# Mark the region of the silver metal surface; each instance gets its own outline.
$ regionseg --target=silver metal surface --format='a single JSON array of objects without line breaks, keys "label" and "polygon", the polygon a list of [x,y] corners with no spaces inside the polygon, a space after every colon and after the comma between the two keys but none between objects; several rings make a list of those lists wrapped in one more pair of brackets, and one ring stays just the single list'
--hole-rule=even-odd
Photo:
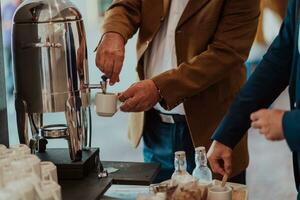
[{"label": "silver metal surface", "polygon": [[57,124],[59,125],[51,125],[42,127],[41,133],[43,137],[47,139],[60,138],[67,138],[68,136],[68,126],[61,124]]},{"label": "silver metal surface", "polygon": [[108,81],[107,83],[108,78],[104,75],[102,77],[102,81],[100,81],[100,84],[85,84],[85,87],[91,89],[101,89],[104,94],[106,94],[107,90],[107,87],[108,83],[107,85]]},{"label": "silver metal surface", "polygon": [[27,144],[29,147],[29,142],[28,125],[28,115],[26,109],[27,107],[26,102],[19,98],[16,98],[15,101],[16,116],[18,132],[19,140],[21,144]]},{"label": "silver metal surface", "polygon": [[92,119],[91,107],[87,107],[89,108],[82,108],[82,117],[83,131],[82,146],[83,150],[89,150],[91,148],[92,130]]},{"label": "silver metal surface", "polygon": [[108,177],[108,172],[105,168],[104,170],[104,167],[101,161],[100,162],[100,158],[99,155],[96,155],[95,160],[96,165],[97,175],[99,179]]},{"label": "silver metal surface", "polygon": [[91,137],[90,90],[86,85],[89,85],[86,39],[84,26],[80,12],[75,7],[72,3],[67,0],[27,0],[20,5],[16,12],[14,19],[12,40],[13,50],[13,57],[15,81],[15,95],[16,99],[15,104],[17,115],[17,119],[20,142],[25,144],[29,143],[28,129],[27,125],[29,120],[33,136],[33,138],[38,138],[43,126],[43,114],[48,113],[60,113],[66,118],[67,130],[54,131],[44,130],[43,135],[46,138],[53,138],[62,137],[67,139],[69,144],[70,156],[73,161],[81,160],[81,154],[83,149],[89,149],[91,142]]},{"label": "silver metal surface", "polygon": [[83,23],[82,21],[73,21],[75,22],[57,23],[29,24],[14,24],[13,33],[13,53],[15,76],[15,95],[23,100],[27,103],[27,113],[65,112],[66,102],[69,96],[79,96],[87,99],[82,106],[86,107],[90,104],[89,99],[89,89],[83,86],[89,83],[85,34]]},{"label": "silver metal surface", "polygon": [[29,114],[29,120],[31,128],[32,133],[38,135],[39,133],[39,131],[43,125],[43,115],[39,113],[32,113],[34,114]]},{"label": "silver metal surface", "polygon": [[26,0],[21,4],[16,13],[14,19],[15,23],[38,23],[57,22],[74,21],[82,19],[82,17],[80,13],[74,4],[67,0]]},{"label": "silver metal surface", "polygon": [[86,84],[85,87],[91,89],[102,89],[102,84],[88,84],[90,85]]}]

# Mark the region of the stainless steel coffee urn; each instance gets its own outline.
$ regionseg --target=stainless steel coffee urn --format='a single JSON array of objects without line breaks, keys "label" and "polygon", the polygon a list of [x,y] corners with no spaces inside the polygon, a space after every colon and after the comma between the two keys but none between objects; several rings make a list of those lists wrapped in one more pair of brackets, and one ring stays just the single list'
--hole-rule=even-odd
[{"label": "stainless steel coffee urn", "polygon": [[[47,139],[60,138],[67,139],[70,153],[71,161],[77,161],[82,159],[82,150],[90,147],[91,133],[90,96],[90,89],[85,86],[89,84],[87,57],[86,38],[84,26],[81,14],[75,6],[68,0],[27,0],[20,5],[15,14],[14,19],[12,40],[13,46],[13,57],[15,81],[15,105],[17,116],[17,124],[20,143],[28,144],[33,150],[45,151],[45,143]],[[66,123],[58,124],[44,124],[46,113],[61,113],[64,117]],[[30,124],[32,134],[32,138],[29,138],[27,124]]]}]

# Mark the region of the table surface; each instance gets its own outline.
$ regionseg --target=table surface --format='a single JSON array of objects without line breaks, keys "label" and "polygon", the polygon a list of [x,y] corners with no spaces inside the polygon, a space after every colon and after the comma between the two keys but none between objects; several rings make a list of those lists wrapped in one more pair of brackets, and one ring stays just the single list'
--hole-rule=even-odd
[{"label": "table surface", "polygon": [[109,175],[113,180],[113,184],[128,185],[146,185],[146,186],[151,184],[159,172],[160,168],[160,164],[151,163],[147,163],[127,162],[120,162],[102,161],[104,168],[113,168],[117,170],[119,170],[114,173],[109,174]]},{"label": "table surface", "polygon": [[148,194],[149,192],[149,186],[128,185],[112,185],[107,191],[101,199],[102,200],[136,200],[139,194]]},{"label": "table surface", "polygon": [[[148,185],[150,185],[159,171],[159,164],[153,164],[130,162],[116,162],[104,161],[103,164],[105,168],[114,168],[118,170],[114,173],[109,174],[108,178],[98,179],[97,174],[94,172],[90,173],[88,176],[81,180],[61,180],[60,182],[62,189],[62,195],[64,200],[82,199],[86,200],[105,199],[136,199],[137,194],[147,190],[148,192]],[[105,198],[101,198],[108,189],[109,189]],[[119,185],[117,186],[111,187],[112,183]]]},{"label": "table surface", "polygon": [[90,173],[88,176],[81,180],[63,180],[59,182],[62,188],[62,196],[63,200],[73,200],[77,199],[88,200],[93,200],[100,199],[103,195],[110,187],[112,184],[112,180],[111,178],[107,178],[99,179],[98,178],[96,173]]},{"label": "table surface", "polygon": [[[137,199],[138,195],[142,194],[147,195],[149,194],[149,186],[144,186],[124,185],[112,185],[109,189],[104,195],[101,199],[106,200],[133,200]],[[233,183],[227,183],[229,186],[233,188],[232,200],[247,200],[248,198],[248,190],[246,185],[244,185]],[[219,184],[222,182],[214,180],[214,184]]]}]

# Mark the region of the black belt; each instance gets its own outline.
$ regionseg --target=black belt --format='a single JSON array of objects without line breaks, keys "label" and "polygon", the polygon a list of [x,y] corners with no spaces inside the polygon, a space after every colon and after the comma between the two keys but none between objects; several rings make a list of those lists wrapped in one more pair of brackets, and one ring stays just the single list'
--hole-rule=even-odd
[{"label": "black belt", "polygon": [[155,117],[159,118],[160,121],[164,123],[167,123],[172,124],[186,122],[186,118],[185,115],[175,114],[166,114],[161,112],[154,109],[150,109],[152,110],[147,111],[150,115],[154,115]]}]

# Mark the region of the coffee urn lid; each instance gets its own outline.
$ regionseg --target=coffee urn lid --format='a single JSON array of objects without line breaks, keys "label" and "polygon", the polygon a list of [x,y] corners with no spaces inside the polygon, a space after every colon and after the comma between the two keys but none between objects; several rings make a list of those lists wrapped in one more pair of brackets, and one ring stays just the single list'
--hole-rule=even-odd
[{"label": "coffee urn lid", "polygon": [[26,0],[18,7],[15,13],[14,18],[14,23],[18,24],[19,23],[39,23],[60,22],[73,21],[82,19],[82,16],[76,6],[68,0]]}]

